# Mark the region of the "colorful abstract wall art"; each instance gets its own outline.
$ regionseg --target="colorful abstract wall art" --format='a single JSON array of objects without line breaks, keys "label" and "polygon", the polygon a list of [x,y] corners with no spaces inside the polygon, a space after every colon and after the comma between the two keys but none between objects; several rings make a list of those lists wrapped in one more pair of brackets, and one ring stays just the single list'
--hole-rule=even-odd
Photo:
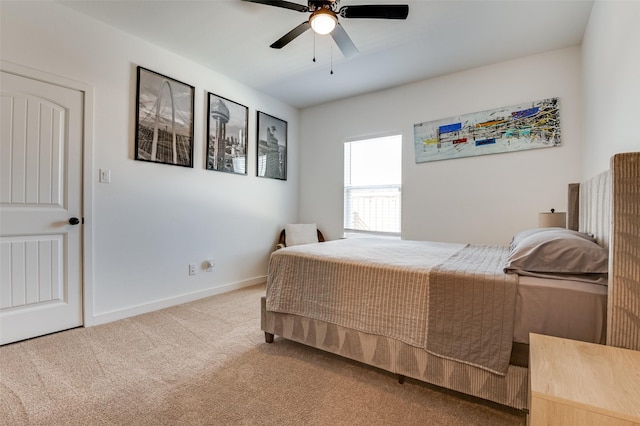
[{"label": "colorful abstract wall art", "polygon": [[533,102],[463,115],[414,125],[414,139],[416,163],[533,149],[561,146],[561,133],[558,97]]}]

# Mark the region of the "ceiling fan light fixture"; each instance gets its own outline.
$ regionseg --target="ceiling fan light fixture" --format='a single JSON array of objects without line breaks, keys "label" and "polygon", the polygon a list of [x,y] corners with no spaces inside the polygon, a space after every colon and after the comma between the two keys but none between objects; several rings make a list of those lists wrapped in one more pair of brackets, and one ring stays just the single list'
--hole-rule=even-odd
[{"label": "ceiling fan light fixture", "polygon": [[338,21],[335,13],[330,10],[326,9],[317,9],[311,16],[309,20],[310,24],[312,28],[317,34],[321,35],[325,35],[331,33],[337,25]]}]

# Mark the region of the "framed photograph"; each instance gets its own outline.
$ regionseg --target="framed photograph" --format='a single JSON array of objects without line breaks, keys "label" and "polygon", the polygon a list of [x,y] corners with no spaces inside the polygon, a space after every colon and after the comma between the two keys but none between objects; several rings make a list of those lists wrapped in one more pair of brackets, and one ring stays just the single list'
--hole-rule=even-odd
[{"label": "framed photograph", "polygon": [[138,66],[137,70],[136,121],[135,160],[146,161],[188,167],[193,167],[194,115],[194,86],[183,83],[166,76]]},{"label": "framed photograph", "polygon": [[287,162],[287,122],[259,111],[257,113],[257,139],[258,143],[257,156],[257,176],[282,180],[286,180]]},{"label": "framed photograph", "polygon": [[213,170],[246,175],[248,116],[248,107],[208,92],[207,129],[207,159],[206,166],[207,170]]}]

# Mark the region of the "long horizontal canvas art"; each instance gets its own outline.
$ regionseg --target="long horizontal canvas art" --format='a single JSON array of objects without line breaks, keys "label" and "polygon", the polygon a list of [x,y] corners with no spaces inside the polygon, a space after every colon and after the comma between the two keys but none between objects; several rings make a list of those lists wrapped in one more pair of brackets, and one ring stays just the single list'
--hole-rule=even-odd
[{"label": "long horizontal canvas art", "polygon": [[463,115],[414,125],[414,139],[416,163],[442,160],[465,157],[561,146],[561,133],[558,97],[543,100]]}]

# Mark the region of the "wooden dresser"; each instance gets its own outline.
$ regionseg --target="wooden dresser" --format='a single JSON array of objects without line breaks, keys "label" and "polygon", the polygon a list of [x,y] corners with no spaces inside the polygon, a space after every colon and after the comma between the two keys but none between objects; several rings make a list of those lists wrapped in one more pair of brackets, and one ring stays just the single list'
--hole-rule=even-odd
[{"label": "wooden dresser", "polygon": [[578,425],[582,426],[631,425],[640,425],[640,351],[624,349],[535,334],[530,334],[530,412],[527,424],[534,425]]}]

